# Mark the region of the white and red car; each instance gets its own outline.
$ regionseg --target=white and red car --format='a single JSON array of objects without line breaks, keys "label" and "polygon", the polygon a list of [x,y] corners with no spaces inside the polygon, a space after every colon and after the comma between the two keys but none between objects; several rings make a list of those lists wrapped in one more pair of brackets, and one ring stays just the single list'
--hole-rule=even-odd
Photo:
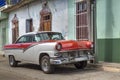
[{"label": "white and red car", "polygon": [[6,45],[4,46],[5,56],[8,57],[10,66],[12,67],[16,67],[20,61],[21,62],[32,63],[40,65],[43,72],[48,73],[52,73],[54,70],[54,65],[71,64],[71,63],[75,65],[76,68],[80,69],[86,67],[87,63],[87,61],[91,61],[94,60],[94,55],[92,51],[93,46],[92,42],[88,41],[82,41],[68,40],[64,40],[61,33],[57,32],[29,32],[31,33],[27,33],[18,38],[18,39],[15,43],[8,45]]}]

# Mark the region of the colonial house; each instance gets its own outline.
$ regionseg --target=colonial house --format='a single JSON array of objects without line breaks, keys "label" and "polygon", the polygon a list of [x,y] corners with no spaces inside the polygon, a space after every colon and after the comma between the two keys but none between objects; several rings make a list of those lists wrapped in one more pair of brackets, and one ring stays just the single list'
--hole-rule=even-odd
[{"label": "colonial house", "polygon": [[9,19],[8,15],[9,17],[8,13],[3,12],[4,9],[6,9],[11,6],[16,4],[22,0],[1,0],[0,3],[0,53],[3,53],[1,51],[3,50],[3,46],[6,44],[9,44],[9,34],[8,36],[9,32],[9,26],[8,19],[9,21],[8,17]]},{"label": "colonial house", "polygon": [[99,59],[100,60],[110,62],[116,62],[120,63],[120,48],[119,50],[120,46],[120,19],[119,21],[120,17],[120,4],[119,6],[120,0],[96,0],[96,18],[97,34],[97,51]]},{"label": "colonial house", "polygon": [[7,4],[6,6],[5,0],[1,0],[3,1],[0,1],[0,52],[2,51],[4,45],[7,44],[8,44],[8,17],[7,13],[5,13],[1,12],[3,10],[7,8],[8,6]]},{"label": "colonial house", "polygon": [[67,36],[68,30],[67,32],[68,28],[68,5],[67,0],[51,0],[47,1],[43,0],[44,1],[40,0],[23,0],[17,4],[10,7],[2,11],[9,14],[8,22],[9,26],[9,43],[11,43],[15,42],[16,39],[21,35],[28,32],[37,31],[55,31],[62,32],[64,36],[65,35]]},{"label": "colonial house", "polygon": [[[94,42],[94,48],[96,59],[100,61],[115,62],[120,62],[120,48],[119,50],[120,44],[120,32],[119,28],[120,22],[119,23],[120,14],[120,10],[119,12],[120,4],[119,6],[120,0],[16,0],[19,2],[1,11],[8,14],[8,43],[10,44],[14,42],[19,36],[25,33],[35,31],[56,31],[61,32],[66,39],[81,40],[90,40]],[[9,0],[12,1],[17,1],[15,0]]]}]

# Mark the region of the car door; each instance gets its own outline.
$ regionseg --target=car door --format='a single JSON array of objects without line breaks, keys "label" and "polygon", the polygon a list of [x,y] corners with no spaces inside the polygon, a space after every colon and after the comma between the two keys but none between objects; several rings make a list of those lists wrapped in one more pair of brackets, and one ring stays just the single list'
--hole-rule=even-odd
[{"label": "car door", "polygon": [[19,56],[21,60],[24,61],[33,61],[31,59],[32,55],[30,55],[34,52],[34,48],[33,50],[32,46],[35,42],[34,39],[34,35],[27,35],[23,36],[15,43],[19,46],[17,47],[23,50],[19,53],[18,58]]}]

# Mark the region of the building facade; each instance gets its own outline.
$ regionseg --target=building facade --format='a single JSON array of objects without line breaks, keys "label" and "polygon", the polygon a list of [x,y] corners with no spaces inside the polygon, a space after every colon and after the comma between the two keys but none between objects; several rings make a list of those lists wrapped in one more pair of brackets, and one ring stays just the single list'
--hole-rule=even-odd
[{"label": "building facade", "polygon": [[[11,10],[9,9],[13,9],[11,7],[3,11],[9,13],[8,23],[9,27],[9,43],[13,43],[19,36],[25,33],[35,31],[55,31],[62,32],[64,36],[68,37],[67,36],[68,24],[68,10],[67,6],[68,8],[67,0],[54,0],[46,1],[36,0],[31,3],[31,2],[28,4],[23,6],[18,9],[18,8]],[[16,7],[20,5],[18,5],[13,6]]]},{"label": "building facade", "polygon": [[3,46],[6,44],[8,44],[8,15],[7,14],[2,12],[2,10],[6,8],[5,4],[5,0],[4,0],[0,2],[0,53],[3,49]]},{"label": "building facade", "polygon": [[89,40],[93,41],[94,40],[93,37],[93,0],[26,0],[21,0],[20,2],[2,11],[9,14],[8,19],[9,30],[8,33],[9,44],[14,43],[19,36],[25,33],[35,31],[54,31],[61,32],[66,39],[81,40]]},{"label": "building facade", "polygon": [[96,8],[97,12],[97,19],[96,17],[97,21],[96,19],[97,23],[97,38],[98,52],[99,60],[110,62],[116,62],[120,63],[120,48],[119,50],[120,44],[120,19],[119,21],[120,17],[120,10],[119,12],[120,4],[119,6],[120,0],[95,0],[97,1],[96,3],[97,7],[96,5],[97,9]]},{"label": "building facade", "polygon": [[119,41],[120,36],[119,31],[120,33],[119,27],[120,23],[119,25],[120,10],[119,12],[120,5],[119,4],[120,0],[18,0],[19,3],[8,8],[2,11],[9,14],[8,17],[8,42],[9,44],[14,42],[19,36],[25,33],[35,31],[56,31],[61,32],[66,39],[81,40],[90,40],[94,42],[95,46],[95,53],[96,57],[99,61],[114,62],[120,62],[120,50],[119,48],[120,44],[120,39]]},{"label": "building facade", "polygon": [[7,15],[3,13],[1,13],[0,22],[0,50],[2,50],[4,45],[7,44],[8,44],[8,22]]},{"label": "building facade", "polygon": [[4,13],[3,10],[8,8],[10,5],[17,4],[19,1],[20,3],[20,0],[16,0],[16,1],[17,2],[13,3],[15,1],[11,0],[1,0],[0,3],[0,53],[2,53],[3,47],[5,44],[9,44],[9,34],[8,36],[9,32],[9,27],[8,23],[9,25],[8,20],[9,19],[8,16],[9,16],[8,13]]}]

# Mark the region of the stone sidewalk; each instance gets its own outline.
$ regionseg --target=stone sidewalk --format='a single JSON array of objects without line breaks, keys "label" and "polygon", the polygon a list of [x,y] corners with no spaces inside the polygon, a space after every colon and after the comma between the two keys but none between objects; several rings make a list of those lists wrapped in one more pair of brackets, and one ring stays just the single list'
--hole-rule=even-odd
[{"label": "stone sidewalk", "polygon": [[3,56],[4,54],[4,52],[2,51],[0,51],[0,56]]},{"label": "stone sidewalk", "polygon": [[120,72],[120,63],[112,63],[104,62],[100,62],[96,64],[89,64],[88,67],[96,68],[96,69],[105,71],[114,72]]},{"label": "stone sidewalk", "polygon": [[120,72],[120,63],[110,63],[104,62],[100,62],[98,63],[102,65],[102,69],[105,71],[118,72]]},{"label": "stone sidewalk", "polygon": [[0,55],[4,54],[3,53],[3,51],[0,51]]}]

